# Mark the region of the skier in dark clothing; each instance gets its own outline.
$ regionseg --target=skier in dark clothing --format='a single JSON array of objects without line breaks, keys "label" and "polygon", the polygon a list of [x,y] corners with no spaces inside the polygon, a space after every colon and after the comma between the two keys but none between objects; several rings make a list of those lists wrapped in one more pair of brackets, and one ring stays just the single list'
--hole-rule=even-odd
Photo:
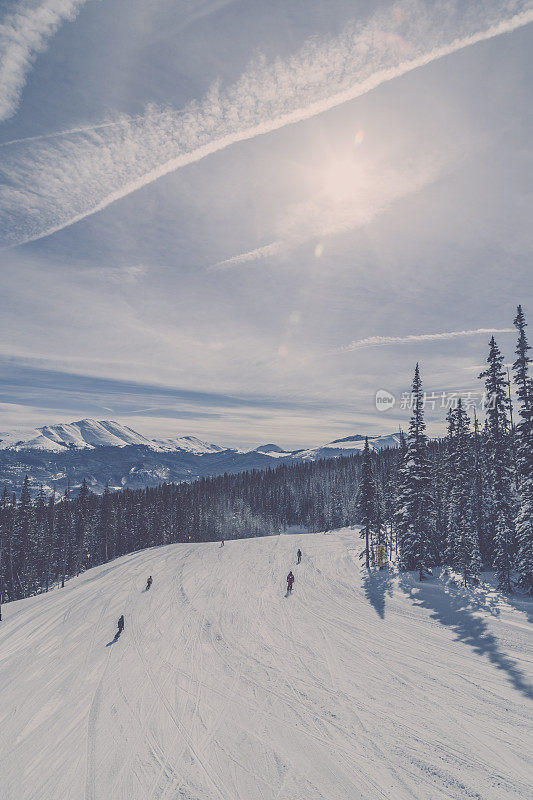
[{"label": "skier in dark clothing", "polygon": [[150,577],[147,580],[146,591],[148,591],[150,589],[153,582],[152,576],[148,576]]},{"label": "skier in dark clothing", "polygon": [[301,563],[302,553],[300,549],[298,549],[297,554],[297,564],[299,564]]},{"label": "skier in dark clothing", "polygon": [[125,616],[121,615],[118,621],[118,629],[116,634],[115,635],[115,639],[118,639],[122,632],[123,632],[125,623],[124,621],[124,617]]},{"label": "skier in dark clothing", "polygon": [[287,577],[287,592],[289,595],[292,591],[292,587],[294,582],[294,576],[292,572],[293,571],[290,571]]},{"label": "skier in dark clothing", "polygon": [[223,538],[221,541],[221,542],[220,546],[223,547],[225,543]]}]

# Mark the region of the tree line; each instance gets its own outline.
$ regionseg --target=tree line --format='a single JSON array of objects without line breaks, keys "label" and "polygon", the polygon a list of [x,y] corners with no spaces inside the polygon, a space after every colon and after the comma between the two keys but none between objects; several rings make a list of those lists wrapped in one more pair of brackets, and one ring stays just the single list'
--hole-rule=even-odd
[{"label": "tree line", "polygon": [[[375,546],[386,543],[397,552],[401,570],[418,570],[420,580],[432,566],[445,564],[462,574],[464,585],[477,582],[482,568],[494,568],[500,590],[510,592],[515,582],[524,592],[533,593],[533,382],[529,372],[529,347],[526,335],[526,323],[522,308],[518,306],[514,323],[518,333],[513,373],[518,403],[518,425],[513,423],[510,383],[504,365],[504,358],[493,336],[490,341],[486,369],[478,376],[484,381],[486,404],[484,425],[481,430],[475,411],[473,425],[461,398],[447,414],[447,437],[435,443],[428,442],[424,417],[424,400],[419,364],[415,369],[412,387],[413,411],[407,436],[402,437],[394,476],[388,475],[384,487],[382,476],[376,476],[368,444],[363,452],[362,479],[359,489],[359,502],[367,566],[375,562]],[[392,491],[386,489],[391,481]]]},{"label": "tree line", "polygon": [[4,489],[0,501],[0,601],[11,601],[45,591],[90,568],[136,550],[176,542],[195,542],[269,535],[296,524],[312,532],[362,524],[363,554],[368,569],[378,563],[377,550],[398,561],[401,570],[417,570],[421,579],[432,566],[447,564],[462,574],[465,584],[476,582],[482,568],[495,568],[501,590],[511,591],[515,582],[525,591],[533,594],[533,387],[524,313],[519,305],[514,323],[519,332],[513,374],[518,402],[518,424],[513,424],[509,387],[503,357],[493,336],[490,341],[487,367],[481,374],[489,401],[483,426],[475,417],[473,424],[461,399],[448,413],[446,437],[429,441],[424,420],[424,400],[419,365],[415,370],[412,391],[412,416],[407,434],[402,436],[400,448],[371,451],[367,440],[363,452],[333,459],[281,465],[277,468],[204,478],[191,483],[165,484],[152,488],[93,494],[85,481],[74,498],[68,488],[62,497],[47,497],[42,489],[33,501],[27,476],[18,497]]}]

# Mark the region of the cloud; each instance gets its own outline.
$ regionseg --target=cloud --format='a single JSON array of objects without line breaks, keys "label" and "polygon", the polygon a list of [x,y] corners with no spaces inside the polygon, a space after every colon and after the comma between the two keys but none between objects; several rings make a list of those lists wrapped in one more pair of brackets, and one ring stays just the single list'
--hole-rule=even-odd
[{"label": "cloud", "polygon": [[38,54],[46,49],[48,41],[55,33],[65,20],[73,19],[86,0],[45,0],[37,5],[20,0],[10,14],[6,15],[0,23],[0,76],[0,120],[8,119],[16,112],[27,77]]},{"label": "cloud", "polygon": [[197,161],[228,146],[310,118],[360,96],[386,82],[468,46],[514,30],[533,21],[532,3],[509,0],[480,4],[474,0],[425,4],[418,0],[410,0],[371,17],[366,23],[348,25],[338,37],[311,40],[290,59],[256,63],[226,90],[215,84],[204,99],[181,110],[150,108],[139,117],[121,117],[118,123],[49,140],[13,145],[3,158],[6,183],[1,196],[5,218],[0,223],[6,245],[22,244],[55,233],[181,167]]},{"label": "cloud", "polygon": [[478,328],[480,329],[424,334],[414,334],[401,337],[394,337],[374,336],[351,342],[349,345],[340,348],[334,351],[338,353],[354,351],[370,347],[421,342],[425,341],[446,340],[469,336],[484,334],[491,335],[497,333],[510,333],[514,330],[510,328],[496,329],[492,329]]},{"label": "cloud", "polygon": [[262,259],[270,256],[277,255],[290,248],[289,242],[276,241],[269,244],[228,258],[220,261],[208,267],[208,271],[214,271],[227,269],[245,263]]},{"label": "cloud", "polygon": [[[310,241],[318,241],[329,236],[350,231],[368,225],[400,199],[417,193],[436,180],[444,171],[446,162],[452,157],[442,152],[431,154],[417,154],[409,157],[403,152],[401,156],[401,167],[395,168],[379,161],[373,164],[361,163],[347,159],[334,162],[334,185],[324,189],[323,185],[310,198],[284,209],[277,223],[279,239],[267,245],[225,259],[208,268],[210,270],[222,270],[288,252]],[[454,152],[453,163],[457,165],[459,156]],[[340,173],[342,177],[340,186],[338,182]]]}]

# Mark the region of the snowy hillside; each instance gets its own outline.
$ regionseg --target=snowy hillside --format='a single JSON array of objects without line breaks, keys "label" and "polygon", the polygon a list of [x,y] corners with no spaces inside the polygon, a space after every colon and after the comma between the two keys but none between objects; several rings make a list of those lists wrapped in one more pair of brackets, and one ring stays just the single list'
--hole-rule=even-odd
[{"label": "snowy hillside", "polygon": [[[338,455],[347,455],[351,452],[364,450],[366,436],[360,435],[355,435],[332,441],[324,445],[306,450],[297,451],[292,455],[307,459],[323,458],[332,457]],[[380,450],[388,447],[397,448],[400,443],[400,434],[391,434],[380,436],[368,436],[369,446],[371,450]]]},{"label": "snowy hillside", "polygon": [[[359,541],[353,531],[291,536],[192,545],[178,544],[133,554],[93,570],[50,594],[6,605],[0,628],[0,796],[5,800],[303,800],[523,800],[531,796],[528,732],[531,708],[531,642],[526,613],[481,590],[469,603],[461,592],[432,582],[420,585],[409,575],[394,579],[387,573],[361,574],[358,558]],[[293,595],[285,598],[284,578],[291,566],[297,578]],[[113,644],[116,620],[125,613],[125,633]],[[148,573],[155,577],[151,592],[143,591]],[[300,545],[304,561],[297,567],[294,557]]]},{"label": "snowy hillside", "polygon": [[[162,482],[189,482],[200,477],[274,467],[285,461],[311,461],[322,458],[334,458],[362,450],[365,436],[357,435],[305,450],[288,451],[271,442],[252,449],[229,448],[203,441],[195,436],[187,435],[163,439],[149,439],[134,430],[115,421],[86,419],[75,422],[26,430],[0,432],[0,484],[12,492],[18,492],[26,474],[30,475],[31,491],[35,495],[42,484],[46,493],[62,493],[69,484],[75,493],[85,478],[93,492],[101,493],[107,484],[114,489],[154,487]],[[398,446],[398,434],[368,437],[371,449]]]},{"label": "snowy hillside", "polygon": [[151,440],[150,445],[154,448],[163,451],[173,452],[174,451],[183,451],[197,455],[209,454],[223,452],[225,448],[215,444],[205,442],[194,436],[185,435],[180,437],[159,440],[161,439]]},{"label": "snowy hillside", "polygon": [[36,449],[60,453],[69,448],[82,449],[99,447],[103,446],[120,447],[131,445],[153,445],[150,440],[126,426],[121,425],[114,421],[98,421],[90,419],[86,419],[75,422],[42,427],[31,431],[23,430],[11,432],[0,432],[0,449],[12,448],[16,450]]},{"label": "snowy hillside", "polygon": [[[71,449],[93,449],[97,447],[124,447],[132,445],[142,445],[158,452],[183,452],[195,455],[206,455],[223,452],[240,453],[260,453],[275,457],[307,457],[320,456],[323,450],[333,451],[362,450],[364,446],[365,436],[354,435],[306,450],[291,451],[285,450],[275,444],[262,445],[250,450],[240,450],[206,442],[194,436],[188,435],[162,439],[149,439],[136,431],[115,421],[86,419],[74,422],[48,426],[30,430],[26,429],[4,432],[0,432],[0,449],[27,450],[45,450],[58,453]],[[383,436],[368,436],[371,449],[380,449],[384,447],[397,447],[399,443],[399,434],[392,434]]]}]

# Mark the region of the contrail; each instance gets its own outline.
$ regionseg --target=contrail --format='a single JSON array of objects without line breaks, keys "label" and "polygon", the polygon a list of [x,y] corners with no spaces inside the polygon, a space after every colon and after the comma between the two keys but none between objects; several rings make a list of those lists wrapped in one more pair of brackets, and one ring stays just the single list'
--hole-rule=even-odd
[{"label": "contrail", "polygon": [[209,266],[206,271],[219,271],[251,261],[253,261],[281,253],[289,245],[285,242],[281,241],[276,241],[269,244],[228,258]]},{"label": "contrail", "polygon": [[[396,41],[391,55],[389,39],[393,34],[383,32],[383,16],[373,18],[370,25],[348,30],[342,36],[323,44],[310,44],[292,58],[243,75],[240,81],[220,96],[215,88],[207,98],[179,115],[179,127],[175,112],[162,112],[159,123],[148,115],[142,124],[125,120],[123,135],[117,134],[117,141],[87,141],[78,146],[68,142],[66,167],[60,162],[61,152],[38,153],[37,163],[42,172],[43,155],[48,157],[50,176],[37,174],[37,165],[29,177],[15,165],[15,180],[42,183],[27,198],[27,206],[36,206],[32,219],[42,220],[42,229],[26,234],[30,215],[24,203],[25,186],[10,187],[7,196],[16,207],[7,211],[11,231],[17,239],[12,246],[30,242],[55,233],[91,215],[177,169],[200,160],[229,146],[311,118],[367,93],[384,83],[472,45],[518,29],[533,21],[533,9],[528,1],[527,9],[470,34],[461,36],[396,64],[382,67],[383,61],[399,58]],[[415,38],[427,39],[426,26],[430,25],[433,36],[442,37],[443,11],[447,28],[455,6],[463,24],[464,4],[447,4],[427,10],[415,3],[411,34],[419,51],[424,44]],[[114,146],[117,156],[104,170],[100,162]],[[165,160],[165,154],[181,147],[189,149]],[[412,43],[403,40],[404,52],[416,50]],[[13,220],[17,214],[23,219],[18,232]],[[122,180],[123,184],[109,192],[108,184]],[[129,179],[127,173],[142,169],[141,174]],[[330,87],[336,83],[340,90],[329,94]],[[149,168],[149,164],[161,158],[161,163]],[[105,196],[88,205],[99,193]],[[469,22],[472,28],[479,23],[477,19]],[[516,2],[506,6],[515,9]],[[49,197],[52,190],[60,193]],[[80,210],[74,214],[72,206]]]},{"label": "contrail", "polygon": [[19,138],[0,142],[0,148],[11,146],[17,144],[25,144],[31,142],[41,141],[64,137],[70,135],[84,133],[89,133],[106,128],[121,126],[125,123],[122,119],[118,121],[113,121],[79,127],[28,137]]},{"label": "contrail", "polygon": [[339,353],[349,352],[370,347],[409,343],[425,341],[442,340],[447,340],[461,337],[485,334],[510,333],[514,330],[510,328],[501,329],[489,328],[490,329],[480,328],[481,329],[424,334],[414,334],[401,337],[385,337],[379,336],[369,337],[353,342],[346,346],[339,348],[332,352]]}]

